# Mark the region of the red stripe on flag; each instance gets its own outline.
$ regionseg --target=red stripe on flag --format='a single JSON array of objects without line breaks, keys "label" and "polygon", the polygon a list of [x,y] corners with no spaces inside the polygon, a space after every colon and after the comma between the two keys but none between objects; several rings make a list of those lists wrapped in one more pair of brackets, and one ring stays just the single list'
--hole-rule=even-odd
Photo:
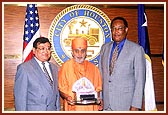
[{"label": "red stripe on flag", "polygon": [[26,42],[23,42],[23,52],[25,48],[26,48],[27,44]]},{"label": "red stripe on flag", "polygon": [[31,51],[24,61],[25,62],[31,59],[33,56],[34,55],[32,49]]}]

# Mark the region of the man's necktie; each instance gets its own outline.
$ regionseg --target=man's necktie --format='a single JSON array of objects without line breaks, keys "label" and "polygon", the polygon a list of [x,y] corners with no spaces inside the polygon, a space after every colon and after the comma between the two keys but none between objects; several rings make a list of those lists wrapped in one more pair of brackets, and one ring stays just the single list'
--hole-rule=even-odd
[{"label": "man's necktie", "polygon": [[48,81],[50,82],[48,83],[52,86],[53,85],[53,81],[51,79],[47,70],[45,66],[45,64],[46,63],[42,62],[44,72]]},{"label": "man's necktie", "polygon": [[115,64],[117,59],[118,53],[118,45],[117,45],[114,50],[114,51],[112,55],[111,63],[110,64],[110,69],[109,67],[110,71],[110,76],[112,74],[114,67]]}]

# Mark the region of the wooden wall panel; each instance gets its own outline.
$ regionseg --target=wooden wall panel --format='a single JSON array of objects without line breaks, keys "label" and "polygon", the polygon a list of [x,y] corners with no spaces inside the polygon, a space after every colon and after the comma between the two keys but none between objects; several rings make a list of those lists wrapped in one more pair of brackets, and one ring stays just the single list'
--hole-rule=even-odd
[{"label": "wooden wall panel", "polygon": [[4,70],[5,75],[4,78],[4,103],[5,101],[4,106],[6,108],[12,108],[14,107],[14,103],[13,90],[14,82],[14,78],[16,71],[17,66],[20,62],[22,60],[18,59],[5,59],[4,64],[5,65]]},{"label": "wooden wall panel", "polygon": [[154,57],[153,57],[151,58],[152,62],[153,77],[154,82],[155,94],[156,96],[155,97],[158,102],[163,102],[164,98],[163,94],[164,95],[165,82],[164,84],[164,77],[163,72],[164,74],[164,68],[161,62],[162,62],[162,58],[160,57],[158,58]]},{"label": "wooden wall panel", "polygon": [[146,10],[146,11],[148,18],[148,29],[150,44],[151,53],[154,54],[161,54],[163,50],[163,46],[164,40],[163,42],[164,36],[164,26],[167,26],[164,23],[164,15],[163,10],[159,9],[155,10],[158,12],[156,13],[157,12],[153,12],[153,9],[150,9]]},{"label": "wooden wall panel", "polygon": [[[9,108],[14,108],[13,87],[14,83],[14,79],[17,65],[21,63],[22,51],[22,46],[23,40],[24,24],[26,8],[25,6],[7,5],[5,5],[4,8],[4,39],[3,37],[4,43],[4,79],[4,108],[8,109]],[[164,74],[163,67],[161,63],[161,54],[163,49],[164,37],[164,14],[163,5],[146,5],[146,11],[148,18],[148,30],[150,42],[151,52],[153,55],[152,59],[153,75],[155,91],[156,99],[157,102],[162,102],[164,103]],[[138,18],[137,17],[137,5],[133,4],[126,4],[128,5],[121,4],[115,5],[111,5],[107,4],[109,5],[94,5],[104,12],[110,19],[114,18],[116,16],[122,16],[126,18],[128,22],[129,26],[129,28],[128,39],[133,40],[131,41],[137,42],[138,38],[138,34],[137,29],[138,29],[137,22]],[[50,5],[46,6],[42,6],[38,7],[40,22],[40,27],[41,35],[47,37],[51,22],[55,18],[57,14],[67,7],[69,5]],[[164,110],[163,105],[164,104],[158,104],[159,109],[157,110]],[[58,65],[52,57],[52,62]],[[159,53],[159,57],[155,56],[155,54],[158,55]]]}]

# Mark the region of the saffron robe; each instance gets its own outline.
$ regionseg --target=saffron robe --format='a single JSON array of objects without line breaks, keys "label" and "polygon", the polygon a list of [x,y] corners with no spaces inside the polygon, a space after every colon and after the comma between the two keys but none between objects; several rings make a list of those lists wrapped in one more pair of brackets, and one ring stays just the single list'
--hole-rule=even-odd
[{"label": "saffron robe", "polygon": [[[58,81],[58,87],[60,91],[66,94],[67,94],[73,98],[74,98],[74,93],[72,91],[72,87],[74,83],[78,80],[83,77],[85,77],[89,80],[90,80],[94,87],[96,92],[100,92],[102,89],[102,80],[101,75],[97,66],[96,66],[90,62],[86,60],[84,60],[84,62],[80,64],[78,63],[72,58],[63,64],[59,72]],[[98,109],[98,105],[71,105],[67,103],[66,99],[64,99],[63,102],[63,109],[66,111],[97,111]]]}]

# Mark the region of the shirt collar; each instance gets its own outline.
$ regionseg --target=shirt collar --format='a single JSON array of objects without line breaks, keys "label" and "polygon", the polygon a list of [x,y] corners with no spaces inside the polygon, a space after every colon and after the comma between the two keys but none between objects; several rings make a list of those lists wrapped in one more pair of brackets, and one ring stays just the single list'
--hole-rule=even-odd
[{"label": "shirt collar", "polygon": [[[34,57],[36,61],[37,61],[39,65],[42,65],[42,62],[35,57]],[[47,61],[44,62],[46,66],[49,66],[49,62]]]},{"label": "shirt collar", "polygon": [[[120,50],[123,46],[125,42],[126,38],[124,38],[118,45],[118,46]],[[114,42],[113,46],[115,49],[116,44],[117,46],[116,42]]]}]

